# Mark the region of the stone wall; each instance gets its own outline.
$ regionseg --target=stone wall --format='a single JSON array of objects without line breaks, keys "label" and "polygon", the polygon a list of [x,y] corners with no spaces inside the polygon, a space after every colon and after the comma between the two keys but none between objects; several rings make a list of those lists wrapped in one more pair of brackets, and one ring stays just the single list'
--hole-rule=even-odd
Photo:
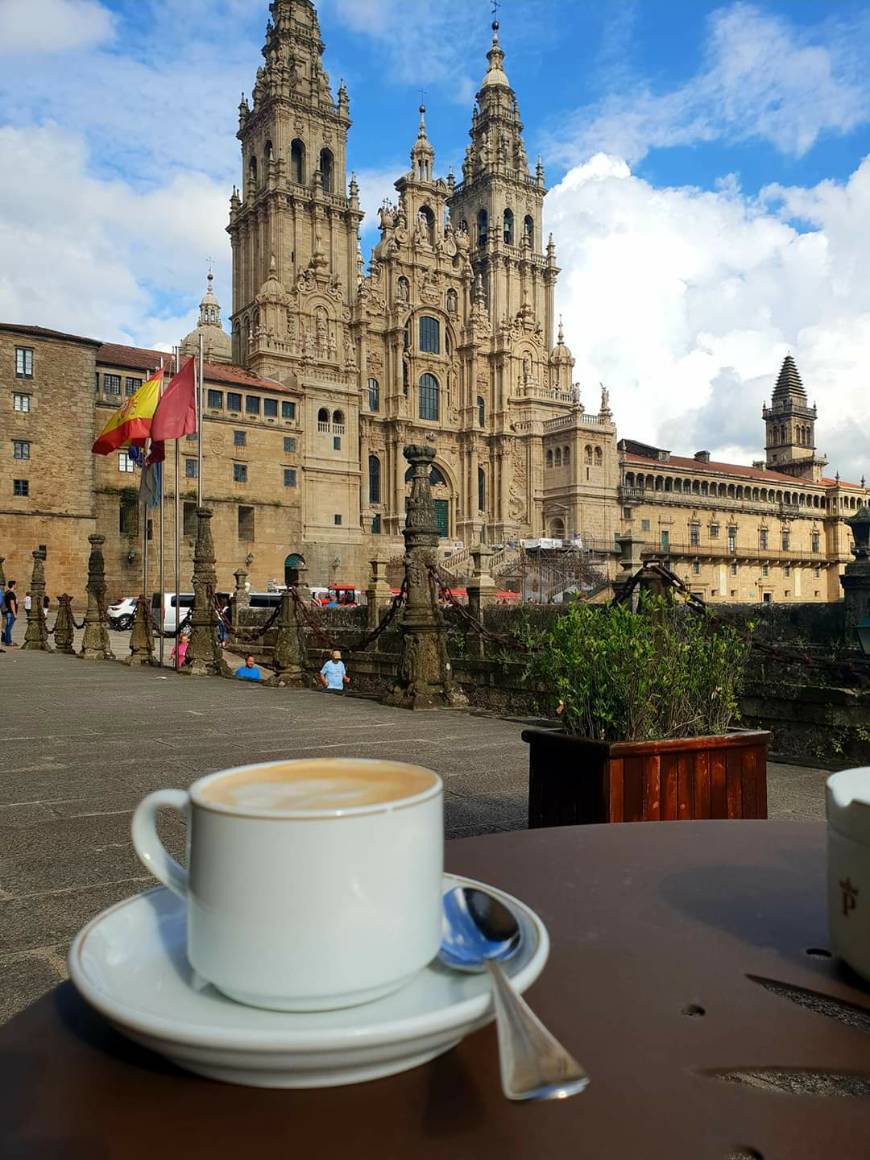
[{"label": "stone wall", "polygon": [[[97,343],[31,328],[0,327],[0,432],[0,555],[6,556],[5,576],[17,580],[22,596],[29,585],[33,550],[43,543],[47,549],[47,590],[52,598],[64,591],[83,595],[89,550],[88,535],[95,531],[93,456],[90,451],[94,436],[93,394]],[[31,351],[32,376],[17,375],[16,348]],[[14,458],[14,443],[26,444],[27,458]],[[26,481],[28,495],[15,495],[14,480]],[[27,399],[26,410],[15,408],[16,395]]]}]

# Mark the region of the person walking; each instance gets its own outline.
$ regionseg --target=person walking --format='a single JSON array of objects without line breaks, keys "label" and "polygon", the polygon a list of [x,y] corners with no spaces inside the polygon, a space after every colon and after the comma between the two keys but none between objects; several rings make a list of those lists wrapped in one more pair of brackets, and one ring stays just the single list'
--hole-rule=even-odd
[{"label": "person walking", "polygon": [[319,674],[321,684],[325,691],[336,694],[343,694],[346,685],[350,684],[350,679],[347,675],[345,666],[342,660],[340,650],[333,650],[330,659],[325,662]]},{"label": "person walking", "polygon": [[8,647],[14,647],[12,639],[12,632],[18,613],[18,605],[15,580],[9,580],[3,599],[3,605],[4,627],[2,637],[2,643]]}]

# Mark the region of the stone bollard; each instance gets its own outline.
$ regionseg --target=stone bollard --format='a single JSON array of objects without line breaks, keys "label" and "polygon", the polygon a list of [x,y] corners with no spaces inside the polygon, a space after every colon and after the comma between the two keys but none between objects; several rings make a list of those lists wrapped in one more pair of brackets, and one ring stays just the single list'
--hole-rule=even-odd
[{"label": "stone bollard", "polygon": [[410,709],[466,704],[465,694],[454,684],[446,647],[446,629],[438,604],[436,583],[432,571],[436,565],[439,535],[429,477],[435,455],[435,449],[427,445],[415,445],[404,448],[404,454],[412,469],[411,493],[407,502],[405,527],[403,531],[405,542],[405,574],[407,582],[407,599],[401,624],[402,652],[397,683],[384,703]]},{"label": "stone bollard", "polygon": [[197,511],[197,534],[194,555],[194,567],[192,580],[194,592],[194,603],[190,622],[192,631],[184,666],[180,671],[191,676],[232,676],[228,665],[224,662],[217,638],[218,615],[215,606],[216,575],[215,566],[215,554],[210,522],[213,514],[210,508],[199,507]]},{"label": "stone bollard", "polygon": [[304,678],[305,654],[301,627],[298,616],[298,607],[293,591],[287,589],[282,593],[273,658],[274,675],[265,683],[272,687],[304,687],[306,683]]},{"label": "stone bollard", "polygon": [[391,603],[392,597],[390,586],[386,577],[387,560],[378,557],[370,561],[371,574],[368,588],[366,589],[367,607],[367,627],[370,632],[377,629],[384,613]]},{"label": "stone bollard", "polygon": [[[495,602],[497,586],[489,572],[489,562],[494,553],[490,546],[480,543],[471,548],[470,554],[473,562],[472,577],[467,586],[469,614],[478,622],[483,623],[486,609]],[[471,654],[481,659],[485,657],[485,642],[482,634],[477,631],[470,636]]]},{"label": "stone bollard", "polygon": [[130,640],[130,655],[124,659],[124,663],[131,666],[140,665],[155,665],[159,663],[154,656],[154,645],[150,611],[145,595],[140,595],[137,600]]},{"label": "stone bollard", "polygon": [[72,607],[73,596],[67,594],[58,595],[58,607],[54,631],[55,647],[57,652],[74,656],[74,632],[75,628]]},{"label": "stone bollard", "polygon": [[102,548],[106,538],[99,534],[93,534],[88,537],[91,548],[88,565],[87,595],[88,599],[82,648],[79,655],[85,660],[114,660],[109,641],[106,620],[106,593],[105,570]]},{"label": "stone bollard", "polygon": [[234,572],[235,584],[235,589],[233,595],[233,608],[244,608],[249,606],[249,597],[246,584],[248,573],[243,568],[239,568]]},{"label": "stone bollard", "polygon": [[31,606],[27,614],[27,627],[22,649],[32,651],[52,651],[48,642],[47,622],[44,607],[45,585],[44,562],[46,558],[46,550],[42,547],[33,551],[33,568],[30,586]]}]

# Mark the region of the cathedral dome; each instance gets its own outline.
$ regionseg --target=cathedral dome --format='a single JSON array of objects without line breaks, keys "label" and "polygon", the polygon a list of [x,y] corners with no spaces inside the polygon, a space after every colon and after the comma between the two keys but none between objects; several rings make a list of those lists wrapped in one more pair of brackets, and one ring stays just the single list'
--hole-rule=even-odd
[{"label": "cathedral dome", "polygon": [[200,315],[197,327],[182,340],[180,351],[182,357],[198,356],[200,335],[203,340],[203,356],[209,362],[228,363],[232,362],[232,339],[223,328],[221,322],[221,308],[213,290],[214,274],[209,272],[206,292],[200,303]]}]

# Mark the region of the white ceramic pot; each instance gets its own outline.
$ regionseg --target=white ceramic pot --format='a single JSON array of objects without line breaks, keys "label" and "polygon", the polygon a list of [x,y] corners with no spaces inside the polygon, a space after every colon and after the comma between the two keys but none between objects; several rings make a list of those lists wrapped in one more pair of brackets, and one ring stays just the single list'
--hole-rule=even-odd
[{"label": "white ceramic pot", "polygon": [[870,767],[842,771],[831,776],[827,783],[828,852],[828,905],[830,934],[833,951],[858,973],[870,982]]},{"label": "white ceramic pot", "polygon": [[[435,957],[440,941],[443,852],[443,786],[437,774],[392,762],[341,761],[341,766],[377,772],[411,770],[428,775],[424,791],[410,797],[353,808],[256,812],[213,802],[216,779],[289,765],[275,762],[217,773],[195,782],[189,791],[165,790],[150,794],[136,809],[132,827],[135,850],[149,871],[187,902],[188,957],[193,969],[231,998],[253,1006],[292,1011],[325,1010],[362,1004],[398,989]],[[155,826],[157,811],[164,807],[177,809],[188,817],[188,869],[176,864],[159,841]],[[336,762],[311,762],[304,766],[335,767]]]}]

